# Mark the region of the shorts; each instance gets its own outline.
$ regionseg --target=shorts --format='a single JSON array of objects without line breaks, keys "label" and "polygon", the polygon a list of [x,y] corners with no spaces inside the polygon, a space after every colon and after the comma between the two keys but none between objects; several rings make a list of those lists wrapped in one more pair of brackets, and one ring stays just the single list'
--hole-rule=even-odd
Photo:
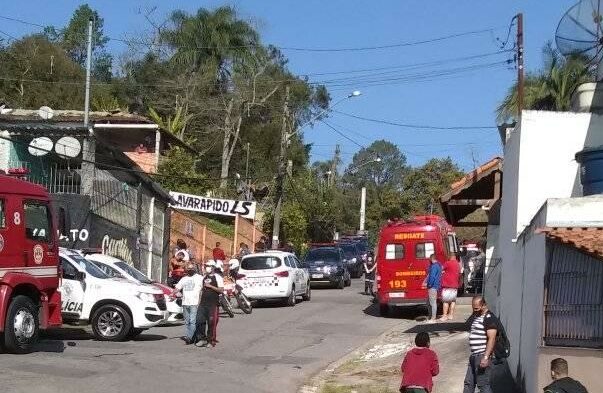
[{"label": "shorts", "polygon": [[448,303],[455,302],[457,297],[458,290],[455,288],[444,288],[442,291],[442,301],[446,303]]}]

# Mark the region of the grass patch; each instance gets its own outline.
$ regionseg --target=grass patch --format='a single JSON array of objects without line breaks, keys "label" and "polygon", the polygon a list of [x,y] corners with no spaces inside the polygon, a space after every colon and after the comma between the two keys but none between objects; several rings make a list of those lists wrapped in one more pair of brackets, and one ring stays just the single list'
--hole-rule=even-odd
[{"label": "grass patch", "polygon": [[347,373],[353,371],[360,362],[358,359],[350,359],[345,362],[335,369],[334,373],[337,374]]},{"label": "grass patch", "polygon": [[321,393],[350,393],[354,390],[354,386],[343,386],[331,384],[327,384],[321,389]]}]

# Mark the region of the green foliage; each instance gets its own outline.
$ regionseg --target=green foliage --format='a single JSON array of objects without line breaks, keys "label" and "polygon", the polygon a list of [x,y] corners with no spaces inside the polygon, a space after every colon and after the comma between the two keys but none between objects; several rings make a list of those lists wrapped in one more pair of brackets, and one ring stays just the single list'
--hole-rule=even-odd
[{"label": "green foliage", "polygon": [[405,155],[401,152],[397,146],[388,141],[382,140],[374,141],[369,147],[362,149],[353,156],[352,162],[344,178],[344,183],[358,187],[367,186],[365,187],[373,186],[379,188],[386,186],[397,188],[401,186],[403,178],[407,170]]},{"label": "green foliage", "polygon": [[[524,98],[523,105],[525,109],[557,111],[568,111],[571,107],[571,97],[576,88],[583,83],[593,81],[594,71],[589,68],[588,59],[581,55],[575,55],[565,58],[549,43],[543,48],[544,58],[544,68],[536,72],[526,75],[524,83]],[[497,121],[504,122],[516,118],[518,103],[518,88],[516,82],[509,90],[506,96],[497,109]]]},{"label": "green foliage", "polygon": [[184,139],[184,135],[187,123],[192,117],[192,115],[184,115],[184,109],[182,106],[178,106],[175,111],[174,115],[168,116],[163,117],[157,113],[155,109],[149,106],[149,115],[150,119],[160,126],[162,129],[166,130],[180,139]]},{"label": "green foliage", "polygon": [[296,250],[301,250],[303,244],[307,238],[307,226],[306,213],[303,208],[302,205],[295,201],[284,204],[282,217],[283,237],[286,242],[291,242]]},{"label": "green foliage", "polygon": [[195,159],[190,153],[179,147],[173,147],[162,159],[159,166],[156,180],[165,188],[169,190],[198,195],[202,195],[210,188],[211,184],[207,181],[206,176],[197,173],[195,166]]}]

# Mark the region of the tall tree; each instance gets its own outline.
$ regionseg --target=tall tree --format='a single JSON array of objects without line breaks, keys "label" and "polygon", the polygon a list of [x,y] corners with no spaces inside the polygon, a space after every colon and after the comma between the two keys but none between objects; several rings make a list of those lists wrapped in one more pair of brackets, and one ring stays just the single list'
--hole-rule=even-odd
[{"label": "tall tree", "polygon": [[[575,90],[580,84],[594,80],[594,71],[589,67],[588,59],[580,55],[573,55],[565,58],[549,43],[543,48],[544,62],[544,68],[536,72],[527,75],[524,84],[524,109],[559,111],[568,111],[571,106],[571,97]],[[497,109],[497,121],[504,122],[516,118],[518,105],[518,88],[516,82],[509,90],[506,96]]]},{"label": "tall tree", "polygon": [[374,142],[368,147],[362,149],[354,155],[352,161],[344,177],[344,182],[352,184],[356,186],[373,186],[377,188],[388,185],[398,189],[401,186],[403,177],[407,170],[406,157],[397,146],[388,141],[383,140],[379,140]]}]

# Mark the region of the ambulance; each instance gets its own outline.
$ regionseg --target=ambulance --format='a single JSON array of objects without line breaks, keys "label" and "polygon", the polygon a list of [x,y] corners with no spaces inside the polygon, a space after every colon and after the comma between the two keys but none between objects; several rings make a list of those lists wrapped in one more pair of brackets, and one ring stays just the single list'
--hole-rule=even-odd
[{"label": "ambulance", "polygon": [[62,305],[62,318],[64,323],[78,325],[91,325],[92,331],[96,339],[103,341],[121,341],[133,338],[139,335],[145,330],[158,325],[169,317],[163,292],[155,287],[150,285],[133,283],[125,278],[111,277],[101,270],[78,251],[61,248],[59,253],[61,272],[61,283],[59,289],[61,293]]},{"label": "ambulance", "polygon": [[442,217],[435,215],[416,216],[407,221],[397,220],[391,221],[380,230],[376,254],[377,272],[376,277],[377,293],[380,315],[385,316],[389,314],[390,307],[402,307],[421,306],[426,304],[428,296],[427,291],[422,285],[426,278],[430,255],[435,254],[437,260],[441,262],[447,261],[458,253],[457,239],[452,227]]}]

